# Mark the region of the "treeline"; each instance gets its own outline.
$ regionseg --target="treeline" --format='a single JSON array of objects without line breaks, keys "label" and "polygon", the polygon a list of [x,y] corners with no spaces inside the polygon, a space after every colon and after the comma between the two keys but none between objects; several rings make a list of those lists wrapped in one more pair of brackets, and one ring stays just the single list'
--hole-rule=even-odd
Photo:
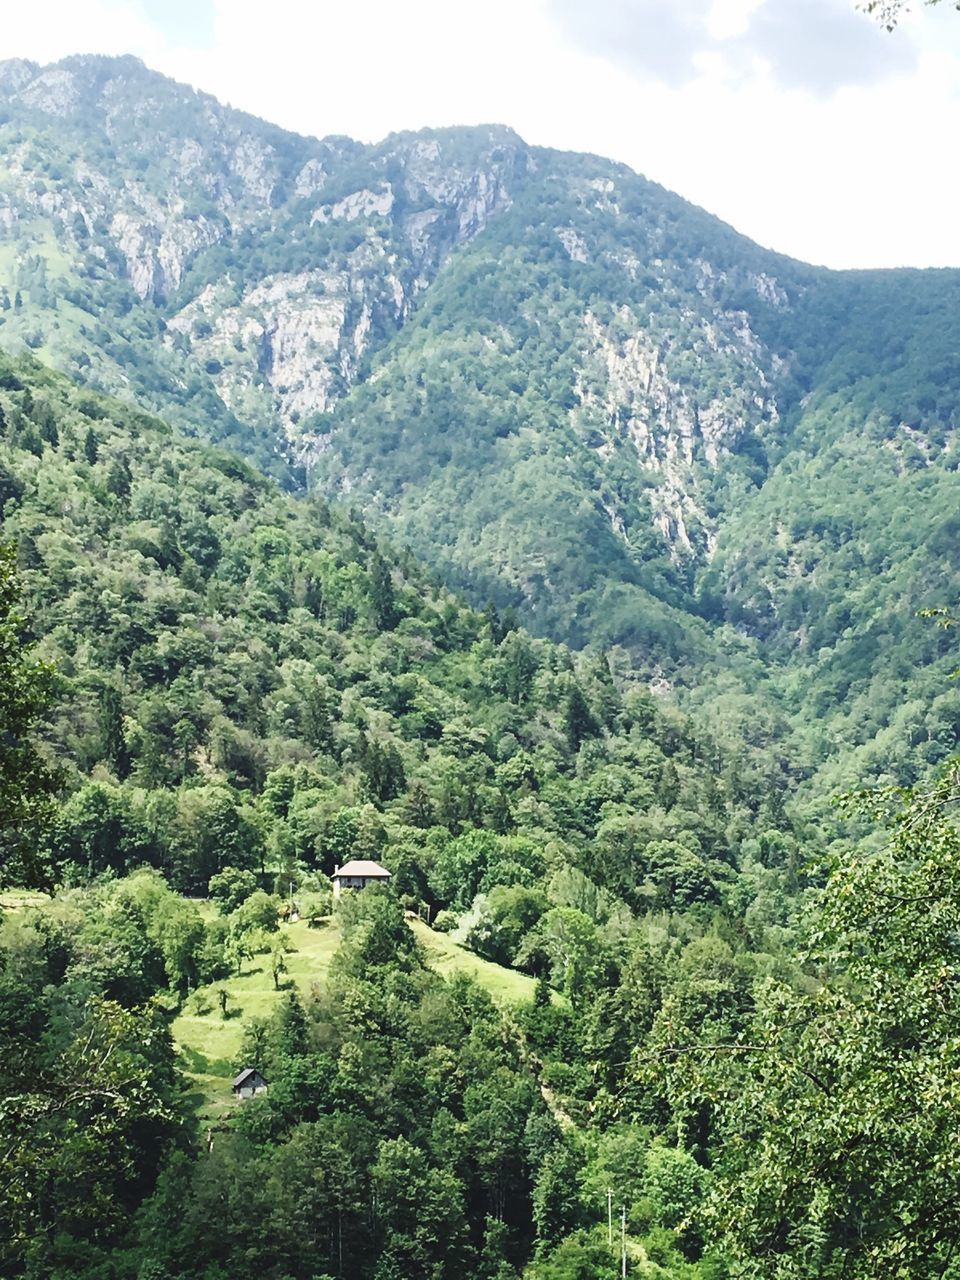
[{"label": "treeline", "polygon": [[204,893],[210,877],[226,864],[289,880],[301,872],[327,873],[350,856],[383,856],[396,865],[402,892],[437,909],[463,911],[492,886],[533,885],[570,866],[630,910],[724,909],[745,861],[777,874],[795,871],[797,840],[783,811],[779,761],[734,762],[685,719],[641,688],[618,687],[603,655],[579,656],[525,634],[508,614],[475,612],[428,583],[412,560],[378,546],[354,518],[315,499],[295,502],[234,458],[177,437],[156,421],[76,389],[31,365],[6,366],[0,389],[0,452],[6,533],[17,541],[30,632],[61,681],[46,736],[66,779],[65,801],[45,841],[52,875],[74,879],[152,864],[181,892]]}]

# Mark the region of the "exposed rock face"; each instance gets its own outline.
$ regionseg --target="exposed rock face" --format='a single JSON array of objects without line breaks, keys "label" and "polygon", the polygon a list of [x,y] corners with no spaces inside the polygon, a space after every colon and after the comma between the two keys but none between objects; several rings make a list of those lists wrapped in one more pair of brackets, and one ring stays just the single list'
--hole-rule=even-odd
[{"label": "exposed rock face", "polygon": [[558,227],[556,231],[557,236],[572,261],[584,263],[589,262],[589,254],[587,246],[582,236],[571,227]]},{"label": "exposed rock face", "polygon": [[[201,217],[190,220],[173,217],[148,221],[140,219],[130,213],[119,213],[111,220],[110,233],[126,264],[126,273],[136,293],[144,300],[160,303],[175,293],[180,286],[186,266],[200,250],[216,243],[221,235],[220,227]],[[86,221],[86,211],[79,210]]]},{"label": "exposed rock face", "polygon": [[286,433],[293,439],[296,426],[303,416],[326,411],[350,384],[367,349],[373,327],[396,322],[404,310],[405,294],[401,280],[393,273],[373,274],[379,256],[375,248],[365,244],[351,255],[346,270],[281,273],[263,279],[235,300],[236,288],[231,281],[209,288],[168,322],[169,342],[178,334],[186,336],[213,379],[224,402],[236,412],[253,411],[260,417],[278,409]]},{"label": "exposed rock face", "polygon": [[[576,423],[588,411],[594,449],[609,458],[615,446],[629,440],[641,464],[657,481],[650,495],[654,522],[675,557],[713,550],[717,525],[697,502],[697,466],[716,467],[748,433],[760,433],[778,417],[777,401],[762,361],[766,356],[742,314],[718,314],[711,320],[688,316],[694,331],[685,335],[683,344],[653,341],[628,308],[621,308],[613,325],[603,325],[591,311],[584,318],[590,353],[584,367],[593,373],[578,380],[579,407],[571,411]],[[682,383],[670,373],[673,365],[702,355],[719,355],[740,371],[741,381],[724,389],[723,395],[704,396],[702,387]],[[597,437],[597,410],[604,425]]]},{"label": "exposed rock face", "polygon": [[377,191],[366,189],[354,193],[330,205],[321,206],[312,215],[310,222],[353,221],[359,218],[383,218],[389,216],[394,204],[394,196],[391,188],[387,185],[384,189]]},{"label": "exposed rock face", "polygon": [[[0,98],[35,121],[82,122],[81,141],[56,139],[61,155],[56,184],[37,180],[35,151],[20,135],[6,151],[8,187],[0,196],[0,229],[13,236],[29,224],[28,239],[50,244],[37,218],[52,219],[52,233],[82,275],[91,259],[125,278],[137,300],[169,312],[166,351],[211,381],[227,410],[291,435],[301,419],[325,411],[350,387],[369,348],[401,325],[450,252],[480,232],[497,211],[510,205],[512,184],[527,172],[527,148],[510,130],[491,128],[434,137],[401,135],[375,150],[344,139],[303,139],[278,131],[146,70],[137,60],[82,57],[45,68],[23,61],[0,62]],[[274,260],[282,260],[289,243],[302,243],[297,269],[250,261],[259,246],[270,245]],[[365,178],[355,189],[324,198],[347,161]],[[334,238],[309,251],[306,228],[329,228]],[[357,227],[360,235],[344,247],[335,238],[339,227]],[[218,252],[209,270],[190,271],[211,249]],[[113,390],[127,387],[127,371],[118,369]],[[32,249],[25,239],[21,261],[27,263]]]}]

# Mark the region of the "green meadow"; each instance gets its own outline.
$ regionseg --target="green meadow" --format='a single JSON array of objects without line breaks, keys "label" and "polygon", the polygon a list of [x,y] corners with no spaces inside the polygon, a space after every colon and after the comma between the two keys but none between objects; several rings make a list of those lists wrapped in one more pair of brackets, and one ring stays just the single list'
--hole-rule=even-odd
[{"label": "green meadow", "polygon": [[[330,962],[340,942],[340,930],[334,917],[313,928],[304,921],[280,926],[292,948],[286,958],[287,974],[281,979],[281,993],[275,987],[268,954],[255,956],[244,964],[240,973],[193,991],[173,1024],[173,1034],[181,1054],[185,1071],[196,1086],[196,1102],[202,1118],[215,1120],[227,1114],[236,1104],[229,1087],[236,1072],[245,1026],[251,1019],[269,1017],[280,994],[292,983],[304,994],[327,978]],[[476,980],[499,1003],[516,1003],[532,999],[536,982],[530,977],[482,959],[421,922],[413,919],[410,925],[424,951],[428,965],[444,977],[463,972]],[[219,991],[227,992],[226,1017],[221,1013]],[[211,903],[197,903],[205,914],[213,911]]]}]

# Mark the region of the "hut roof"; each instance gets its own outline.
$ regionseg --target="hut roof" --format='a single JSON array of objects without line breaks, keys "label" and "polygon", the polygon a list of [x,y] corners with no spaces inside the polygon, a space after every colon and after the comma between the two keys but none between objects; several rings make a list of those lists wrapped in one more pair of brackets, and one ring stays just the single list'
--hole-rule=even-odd
[{"label": "hut roof", "polygon": [[240,1087],[252,1077],[257,1076],[263,1079],[261,1073],[255,1068],[246,1068],[240,1072],[234,1080],[232,1087],[236,1088]]},{"label": "hut roof", "polygon": [[375,878],[386,879],[391,877],[391,873],[379,864],[370,860],[353,860],[338,869],[334,874],[334,879],[342,877]]}]

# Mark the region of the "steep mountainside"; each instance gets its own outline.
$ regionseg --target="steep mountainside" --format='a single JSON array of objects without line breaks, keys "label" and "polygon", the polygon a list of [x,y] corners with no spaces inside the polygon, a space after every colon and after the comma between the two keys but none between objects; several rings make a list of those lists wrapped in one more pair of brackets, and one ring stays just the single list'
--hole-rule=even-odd
[{"label": "steep mountainside", "polygon": [[[914,619],[916,609],[957,595],[955,427],[960,405],[956,271],[828,273],[763,250],[684,201],[611,161],[532,148],[503,126],[396,135],[371,148],[341,138],[305,139],[269,126],[150,72],[135,60],[77,57],[45,69],[21,61],[0,64],[0,139],[7,162],[0,189],[0,345],[30,349],[96,387],[142,400],[188,430],[232,445],[294,484],[306,470],[315,488],[348,501],[477,599],[516,606],[534,629],[580,644],[620,645],[645,679],[681,685],[720,722],[757,719],[735,700],[764,681],[799,729],[790,751],[803,773],[838,755],[899,776],[886,735],[908,704],[927,707],[944,686],[940,638]],[[947,712],[909,724],[934,759],[956,739]],[[826,723],[817,734],[805,726],[812,713]]]},{"label": "steep mountainside", "polygon": [[147,398],[180,422],[268,458],[304,413],[323,411],[359,377],[363,356],[401,325],[451,249],[482,229],[490,215],[509,202],[511,186],[531,164],[526,147],[507,129],[455,131],[429,139],[398,139],[383,149],[372,189],[366,189],[370,150],[342,137],[318,141],[287,134],[148,71],[136,60],[77,57],[45,69],[18,60],[0,64],[5,170],[0,206],[4,235],[5,345],[25,344],[96,386]]},{"label": "steep mountainside", "polygon": [[[359,521],[317,499],[297,500],[228,452],[190,440],[156,419],[85,390],[31,360],[0,357],[0,482],[5,534],[17,543],[31,637],[58,674],[58,694],[46,735],[70,793],[49,852],[53,864],[121,873],[145,861],[161,868],[181,889],[199,892],[224,862],[332,872],[335,862],[385,852],[404,889],[421,896],[435,841],[476,829],[512,863],[534,858],[538,874],[570,862],[638,911],[650,905],[659,871],[643,870],[638,851],[652,841],[658,856],[681,857],[691,878],[683,900],[719,902],[742,860],[758,856],[750,831],[764,832],[767,862],[786,877],[796,842],[782,808],[786,781],[773,755],[747,769],[672,708],[661,708],[646,689],[617,688],[606,661],[532,638],[494,610],[481,615],[426,582],[417,563],[377,542]],[[480,887],[476,849],[469,868],[449,868],[433,904],[465,911]],[[531,872],[511,865],[501,882],[527,884]]]}]

